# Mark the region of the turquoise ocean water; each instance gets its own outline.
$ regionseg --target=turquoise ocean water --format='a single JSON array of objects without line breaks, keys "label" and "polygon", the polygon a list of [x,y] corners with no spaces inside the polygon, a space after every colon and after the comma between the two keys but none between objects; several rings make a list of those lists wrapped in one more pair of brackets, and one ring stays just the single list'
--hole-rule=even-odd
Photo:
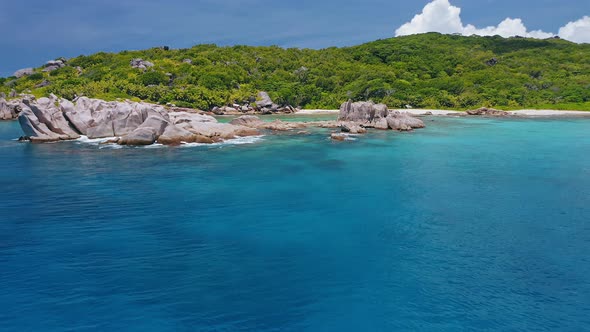
[{"label": "turquoise ocean water", "polygon": [[0,331],[495,331],[590,331],[590,119],[539,120],[455,119],[427,118],[428,128],[410,133],[374,132],[349,142],[331,143],[328,130],[314,130],[304,137],[287,134],[212,146],[131,148],[101,147],[89,141],[36,145],[12,141],[21,134],[17,122],[0,122]]}]

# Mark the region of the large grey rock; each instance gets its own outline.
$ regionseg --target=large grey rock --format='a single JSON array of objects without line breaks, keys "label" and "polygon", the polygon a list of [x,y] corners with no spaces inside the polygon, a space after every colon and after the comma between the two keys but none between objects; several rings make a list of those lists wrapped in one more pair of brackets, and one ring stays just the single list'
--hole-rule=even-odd
[{"label": "large grey rock", "polygon": [[238,126],[227,123],[198,122],[197,122],[190,123],[192,124],[184,123],[178,124],[179,127],[199,135],[212,138],[225,139],[232,139],[237,137],[254,136],[261,134],[257,129],[243,126]]},{"label": "large grey rock", "polygon": [[32,68],[26,68],[18,70],[12,75],[18,78],[20,78],[31,75],[34,73],[34,69]]},{"label": "large grey rock", "polygon": [[258,129],[264,129],[276,131],[286,131],[296,129],[301,129],[305,128],[309,125],[308,123],[294,122],[288,122],[277,120],[270,122],[266,122],[262,120],[256,116],[249,115],[245,115],[232,120],[230,123],[237,126],[241,126]]},{"label": "large grey rock", "polygon": [[13,119],[17,119],[19,114],[20,114],[23,109],[23,106],[25,106],[22,102],[22,100],[21,100],[15,99],[17,100],[11,100],[7,101],[8,108],[9,108],[13,116]]},{"label": "large grey rock", "polygon": [[150,145],[155,143],[157,136],[156,129],[149,127],[141,127],[143,128],[138,128],[129,134],[119,139],[118,144],[123,145],[134,145],[138,146],[145,145]]},{"label": "large grey rock", "polygon": [[[162,106],[144,103],[124,102],[108,102],[96,99],[92,99],[83,97],[77,99],[75,104],[64,100],[60,100],[60,106],[66,117],[78,131],[91,138],[97,138],[121,136],[127,135],[139,127],[151,116],[161,118],[163,122],[169,122],[169,118],[166,110]],[[163,130],[158,129],[158,134],[162,134]]]},{"label": "large grey rock", "polygon": [[60,108],[73,127],[77,129],[77,131],[84,135],[88,135],[88,129],[96,123],[92,115],[92,110],[95,105],[92,105],[92,102],[89,98],[83,97],[78,99],[76,104],[64,99],[60,99]]},{"label": "large grey rock", "polygon": [[418,128],[424,128],[424,124],[421,120],[411,116],[407,113],[393,112],[389,112],[387,106],[383,104],[375,104],[371,101],[367,102],[353,102],[350,101],[343,103],[340,109],[339,118],[340,121],[350,121],[358,123],[367,128],[373,128],[385,130],[389,128],[390,129],[402,131],[407,131]]},{"label": "large grey rock", "polygon": [[13,115],[7,104],[6,100],[2,98],[0,98],[0,120],[8,120],[13,119]]},{"label": "large grey rock", "polygon": [[[105,105],[103,112],[107,112],[111,118],[114,136],[123,136],[129,134],[140,126],[146,118],[147,113],[142,109],[138,109],[129,103],[120,102],[118,103],[109,103]],[[98,118],[98,112],[95,112],[94,116]]]},{"label": "large grey rock", "polygon": [[47,62],[44,66],[43,72],[50,72],[61,68],[65,66],[65,64],[63,60],[57,59],[59,60],[52,60]]},{"label": "large grey rock", "polygon": [[196,134],[193,133],[187,130],[172,124],[169,124],[165,129],[163,133],[158,137],[158,143],[168,145],[176,145],[180,144],[184,142],[186,143],[190,143],[194,142],[196,138]]},{"label": "large grey rock", "polygon": [[215,139],[231,139],[240,136],[253,136],[261,134],[257,129],[241,125],[236,125],[229,123],[218,123],[214,117],[207,115],[195,113],[179,112],[175,112],[173,113],[169,113],[171,123],[178,127],[190,132],[199,136],[207,137]]},{"label": "large grey rock", "polygon": [[58,141],[62,139],[66,139],[68,137],[65,135],[60,135],[52,131],[43,123],[39,121],[35,114],[28,106],[23,104],[22,107],[23,111],[19,115],[18,120],[21,127],[26,137],[27,137],[33,142],[49,142]]},{"label": "large grey rock", "polygon": [[116,136],[113,126],[112,118],[112,114],[109,112],[106,116],[102,118],[104,121],[99,122],[94,126],[87,129],[86,136],[91,139],[100,138],[107,138]]},{"label": "large grey rock", "polygon": [[47,62],[46,61],[45,67],[56,66],[60,67],[64,67],[65,65],[64,60],[58,59],[56,60],[51,60]]},{"label": "large grey rock", "polygon": [[137,128],[150,128],[154,129],[157,137],[163,134],[166,128],[169,124],[169,121],[160,116],[156,115],[151,115]]},{"label": "large grey rock", "polygon": [[61,68],[62,67],[54,66],[48,66],[41,70],[44,72],[49,72],[54,71]]},{"label": "large grey rock", "polygon": [[378,118],[380,119],[376,119],[374,122],[373,128],[375,129],[382,130],[388,130],[389,128],[389,126],[386,118]]},{"label": "large grey rock", "polygon": [[204,122],[211,122],[215,123],[219,121],[210,115],[196,113],[180,112],[172,112],[168,114],[172,123],[175,124],[183,123]]},{"label": "large grey rock", "polygon": [[229,124],[245,126],[255,128],[257,128],[264,124],[263,123],[263,122],[259,117],[251,115],[246,115],[233,119]]},{"label": "large grey rock", "polygon": [[[255,128],[227,123],[218,123],[214,117],[202,114],[185,112],[174,112],[170,113],[163,107],[159,105],[126,101],[122,102],[107,102],[102,100],[79,97],[74,102],[52,96],[48,98],[42,98],[37,101],[32,98],[22,101],[22,109],[27,110],[19,115],[19,121],[24,132],[32,141],[38,142],[62,140],[76,138],[81,134],[94,138],[120,137],[117,142],[124,145],[139,145],[152,144],[158,139],[164,144],[178,144],[182,142],[192,142],[211,143],[221,140],[244,136],[258,135],[259,131]],[[8,107],[9,102],[2,100],[0,104],[3,115]]]},{"label": "large grey rock", "polygon": [[265,107],[270,109],[274,104],[268,93],[264,91],[262,91],[258,93],[258,97],[256,101],[256,105],[260,108],[265,108]]},{"label": "large grey rock", "polygon": [[130,65],[134,68],[141,69],[145,70],[146,69],[154,66],[154,64],[148,61],[144,60],[140,58],[136,58],[131,60]]},{"label": "large grey rock", "polygon": [[341,125],[341,131],[346,133],[355,134],[363,134],[367,132],[368,131],[357,123],[353,122],[342,122]]},{"label": "large grey rock", "polygon": [[387,117],[388,113],[388,109],[386,105],[382,104],[375,104],[371,101],[365,102],[353,102],[349,101],[342,104],[340,108],[339,119],[341,121],[353,121],[362,124],[366,127],[373,127],[377,124],[382,123],[382,119]]},{"label": "large grey rock", "polygon": [[491,108],[483,107],[474,110],[470,110],[466,111],[467,115],[483,116],[498,117],[504,117],[512,115],[508,112],[503,111]]},{"label": "large grey rock", "polygon": [[414,129],[420,128],[424,128],[425,126],[423,121],[417,118],[411,116],[407,113],[397,112],[392,112],[386,117],[389,128],[393,130],[404,131],[410,131]]},{"label": "large grey rock", "polygon": [[28,100],[24,100],[23,102],[32,112],[40,123],[44,124],[50,131],[60,136],[61,139],[76,139],[81,136],[72,128],[70,124],[65,118],[63,113],[56,105],[57,99],[41,98],[35,102]]}]

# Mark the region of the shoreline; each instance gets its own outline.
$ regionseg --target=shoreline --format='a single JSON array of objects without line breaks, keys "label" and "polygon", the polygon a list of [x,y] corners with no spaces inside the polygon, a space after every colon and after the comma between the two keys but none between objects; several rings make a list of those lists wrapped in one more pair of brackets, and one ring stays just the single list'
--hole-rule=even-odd
[{"label": "shoreline", "polygon": [[[545,110],[523,109],[524,110],[506,111],[509,115],[524,117],[590,117],[590,111],[553,110]],[[404,112],[416,116],[440,116],[467,115],[465,111],[427,109],[390,109],[390,111],[395,111]],[[293,114],[297,115],[305,115],[338,114],[340,110],[302,110]]]}]

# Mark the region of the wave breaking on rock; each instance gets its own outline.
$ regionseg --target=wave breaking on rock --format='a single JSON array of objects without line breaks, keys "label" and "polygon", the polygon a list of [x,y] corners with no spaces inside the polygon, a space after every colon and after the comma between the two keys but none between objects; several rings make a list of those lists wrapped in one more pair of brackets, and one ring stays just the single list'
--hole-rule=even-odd
[{"label": "wave breaking on rock", "polygon": [[18,116],[19,122],[26,138],[32,142],[49,142],[78,139],[82,136],[92,139],[110,138],[111,142],[123,145],[149,145],[157,143],[168,145],[174,145],[182,142],[191,143],[205,143],[209,144],[239,137],[254,136],[260,135],[259,131],[253,128],[225,123],[220,123],[213,117],[205,114],[184,112],[170,112],[162,106],[148,103],[126,101],[122,102],[107,102],[102,100],[81,97],[72,102],[52,95],[48,98],[32,99],[24,99],[20,101],[19,106],[22,110]]}]

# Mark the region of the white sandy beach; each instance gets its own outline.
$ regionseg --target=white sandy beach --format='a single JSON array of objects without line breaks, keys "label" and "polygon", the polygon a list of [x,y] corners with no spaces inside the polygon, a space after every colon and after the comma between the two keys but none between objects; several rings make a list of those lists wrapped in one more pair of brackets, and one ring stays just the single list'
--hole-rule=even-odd
[{"label": "white sandy beach", "polygon": [[590,112],[586,111],[572,111],[550,110],[520,110],[511,112],[511,113],[515,115],[530,116],[550,117],[557,116],[590,116]]},{"label": "white sandy beach", "polygon": [[[549,117],[572,116],[590,117],[590,111],[577,111],[555,110],[534,110],[528,109],[526,110],[509,111],[509,113],[516,116],[531,117]],[[406,112],[413,115],[423,115],[444,116],[456,114],[463,114],[464,112],[452,110],[415,109],[392,109],[393,111]],[[302,110],[297,112],[296,114],[306,115],[317,114],[338,114],[339,110],[319,110]]]},{"label": "white sandy beach", "polygon": [[[508,111],[508,113],[516,116],[533,117],[548,117],[571,116],[585,116],[590,117],[590,112],[584,111],[577,111],[555,110],[536,110],[529,109],[525,110]],[[464,114],[465,112],[458,111],[452,110],[437,110],[415,109],[395,109],[394,111],[406,112],[415,115],[428,115],[426,114],[442,116],[456,114]]]}]

